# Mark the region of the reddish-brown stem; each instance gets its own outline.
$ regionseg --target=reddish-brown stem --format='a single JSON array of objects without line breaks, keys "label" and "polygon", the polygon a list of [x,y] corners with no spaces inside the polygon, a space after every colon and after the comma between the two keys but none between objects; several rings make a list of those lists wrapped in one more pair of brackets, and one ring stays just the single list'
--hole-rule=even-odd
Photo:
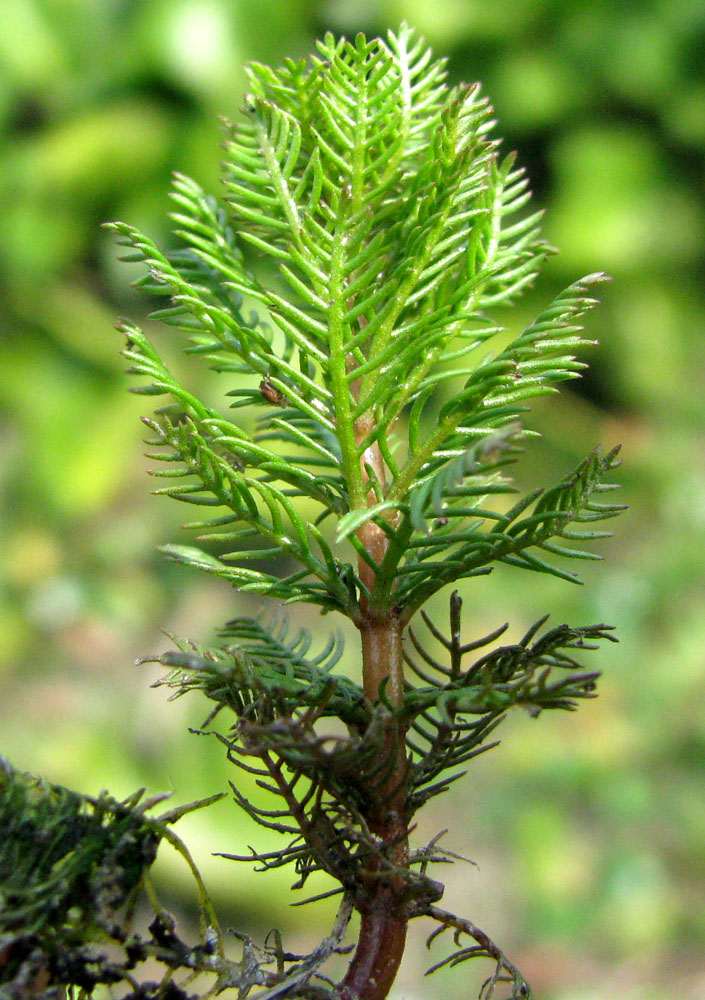
[{"label": "reddish-brown stem", "polygon": [[[383,782],[370,795],[371,807],[366,818],[369,830],[380,850],[380,856],[364,858],[365,870],[356,901],[361,920],[358,944],[339,992],[341,1000],[385,1000],[394,981],[404,952],[408,919],[402,870],[408,866],[408,838],[405,811],[407,787],[407,767],[404,726],[390,713],[387,720],[382,752],[389,763]],[[385,701],[395,707],[403,705],[402,622],[396,612],[366,597],[362,602],[361,632],[364,694],[369,706],[378,704],[382,688]],[[388,544],[387,535],[370,520],[359,529],[358,536],[375,563],[381,564]],[[377,445],[372,445],[362,457],[363,475],[367,478],[365,464],[374,470],[378,483],[384,484],[384,465]],[[376,576],[369,564],[361,559],[359,565],[360,577],[372,596]],[[370,430],[366,425],[356,427],[357,437],[362,440]],[[377,499],[371,490],[367,500],[371,506]]]},{"label": "reddish-brown stem", "polygon": [[[406,772],[405,731],[398,721],[390,714],[382,751],[391,763],[384,781],[374,794],[374,805],[367,819],[370,832],[384,852],[386,864],[373,858],[365,862],[367,872],[356,904],[361,916],[358,945],[340,990],[341,1000],[384,1000],[392,986],[404,952],[408,918],[403,877],[393,871],[408,865],[408,840],[404,809],[406,794]],[[400,705],[403,695],[402,624],[390,613],[384,621],[367,623],[361,628],[365,695],[371,703],[377,702],[380,685],[386,680],[385,697],[393,705]]]},{"label": "reddish-brown stem", "polygon": [[406,914],[395,912],[393,893],[390,886],[381,883],[374,893],[369,906],[362,911],[358,946],[340,988],[340,1000],[385,1000],[396,976],[404,952],[407,922]]}]

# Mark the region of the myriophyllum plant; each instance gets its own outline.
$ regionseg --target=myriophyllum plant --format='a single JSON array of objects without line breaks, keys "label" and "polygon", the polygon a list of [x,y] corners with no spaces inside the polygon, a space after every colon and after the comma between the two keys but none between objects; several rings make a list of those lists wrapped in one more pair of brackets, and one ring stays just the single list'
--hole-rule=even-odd
[{"label": "myriophyllum plant", "polygon": [[[429,865],[454,858],[439,842],[412,844],[415,812],[459,778],[469,760],[493,746],[496,729],[511,707],[573,709],[578,699],[594,697],[596,673],[584,673],[575,656],[611,635],[607,625],[546,627],[544,617],[516,644],[497,645],[505,625],[469,642],[462,634],[460,592],[452,590],[448,633],[421,609],[440,589],[489,574],[498,563],[575,582],[570,560],[599,558],[582,546],[609,533],[593,526],[623,508],[604,500],[616,453],[592,452],[567,478],[518,498],[506,471],[533,433],[524,427],[527,402],[580,375],[581,314],[594,305],[593,289],[605,276],[593,273],[569,286],[521,333],[509,342],[491,316],[533,281],[546,255],[524,175],[493,137],[492,110],[477,85],[447,86],[444,67],[406,27],[382,40],[324,38],[310,60],[288,61],[278,70],[252,64],[241,119],[226,126],[223,200],[205,194],[194,181],[177,174],[172,194],[179,249],[165,253],[128,224],[111,224],[130,261],[147,265],[137,285],[166,301],[151,317],[185,333],[185,353],[221,373],[231,405],[223,410],[200,400],[171,372],[145,334],[128,320],[120,324],[138,394],[169,397],[147,423],[161,493],[199,509],[188,525],[198,544],[165,546],[168,558],[224,579],[240,592],[269,598],[276,611],[261,619],[236,617],[224,627],[218,648],[204,649],[186,640],[158,657],[176,694],[199,689],[224,725],[215,731],[230,760],[269,795],[250,801],[251,780],[232,784],[235,802],[262,826],[281,835],[280,849],[244,856],[266,870],[292,864],[300,888],[314,871],[328,874],[330,888],[313,898],[341,893],[341,907],[331,935],[307,958],[247,943],[242,963],[220,965],[218,988],[239,988],[239,996],[381,1000],[388,995],[403,955],[408,922],[424,916],[454,939],[457,950],[436,966],[485,956],[494,963],[481,995],[527,997],[531,991],[518,969],[476,925],[439,907],[443,886],[428,875]],[[301,601],[351,619],[360,643],[344,652],[341,637],[288,629],[280,606]],[[360,914],[358,939],[341,982],[325,978],[322,963],[342,946],[351,912]]]}]

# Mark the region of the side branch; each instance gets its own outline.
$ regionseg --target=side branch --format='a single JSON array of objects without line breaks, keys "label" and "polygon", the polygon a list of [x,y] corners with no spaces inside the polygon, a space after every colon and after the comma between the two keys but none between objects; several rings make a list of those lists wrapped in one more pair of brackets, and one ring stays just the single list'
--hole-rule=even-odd
[{"label": "side branch", "polygon": [[492,1000],[498,983],[512,983],[512,992],[509,1000],[531,1000],[532,996],[531,988],[521,973],[484,931],[465,918],[458,917],[433,905],[424,904],[414,908],[409,919],[425,916],[435,920],[440,925],[431,934],[427,940],[427,948],[438,937],[447,930],[452,929],[454,942],[458,945],[463,934],[473,939],[476,943],[467,947],[459,948],[452,954],[429,968],[425,975],[429,975],[441,968],[448,966],[452,967],[475,958],[490,958],[496,963],[495,972],[483,983],[479,1000]]}]

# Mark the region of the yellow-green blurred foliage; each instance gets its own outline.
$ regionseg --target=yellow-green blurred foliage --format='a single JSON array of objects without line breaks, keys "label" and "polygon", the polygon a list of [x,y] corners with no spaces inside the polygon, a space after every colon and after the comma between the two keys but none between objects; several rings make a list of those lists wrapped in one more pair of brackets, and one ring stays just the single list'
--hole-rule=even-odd
[{"label": "yellow-green blurred foliage", "polygon": [[[150,669],[134,667],[135,656],[166,648],[159,626],[204,639],[229,615],[252,612],[253,604],[156,557],[155,546],[178,537],[179,506],[149,496],[138,417],[145,402],[127,394],[113,319],[145,310],[100,223],[120,217],[166,242],[169,174],[177,168],[217,191],[219,113],[236,115],[243,86],[242,62],[305,54],[322,30],[379,33],[407,18],[449,62],[452,79],[482,80],[497,109],[499,132],[529,170],[549,239],[562,250],[507,322],[518,326],[559,287],[590,271],[605,269],[615,278],[588,327],[601,343],[584,382],[534,411],[544,439],[527,454],[521,484],[554,480],[597,442],[624,444],[624,498],[633,508],[601,550],[608,561],[584,572],[584,589],[503,569],[465,589],[468,635],[511,620],[515,634],[551,607],[554,621],[616,623],[622,644],[602,654],[601,697],[567,718],[512,720],[499,750],[480,759],[417,836],[451,826],[450,845],[478,862],[449,872],[448,899],[499,939],[533,981],[542,1000],[701,1000],[705,993],[705,573],[705,464],[701,437],[705,390],[703,333],[705,89],[705,4],[700,0],[660,0],[639,4],[594,0],[0,0],[0,720],[3,751],[16,765],[88,791],[173,788],[179,802],[225,788],[228,772],[217,743],[187,735],[205,708],[185,701],[167,705]],[[258,876],[208,853],[241,850],[254,835],[227,803],[183,825],[227,920],[259,934],[274,923],[308,941],[325,915],[286,909],[284,877]],[[395,997],[452,997],[462,988],[457,977],[419,982],[425,956],[412,947]],[[174,906],[183,906],[187,882],[173,868]],[[207,393],[211,377],[198,373],[198,386]]]}]

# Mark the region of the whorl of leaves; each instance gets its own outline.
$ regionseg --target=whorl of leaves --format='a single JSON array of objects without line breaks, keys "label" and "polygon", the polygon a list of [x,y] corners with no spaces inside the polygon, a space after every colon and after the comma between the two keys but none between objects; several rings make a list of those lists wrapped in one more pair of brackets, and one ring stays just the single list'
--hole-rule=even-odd
[{"label": "whorl of leaves", "polygon": [[[304,882],[310,872],[323,868],[351,892],[356,888],[350,849],[373,851],[374,842],[366,832],[364,815],[395,762],[385,758],[379,720],[388,712],[408,734],[409,769],[406,820],[428,799],[445,791],[464,772],[457,770],[471,758],[497,745],[489,740],[511,707],[519,706],[535,716],[545,709],[573,710],[578,700],[593,697],[598,673],[585,671],[576,656],[598,648],[600,640],[614,641],[610,627],[602,624],[582,627],[560,625],[539,634],[547,618],[538,620],[518,643],[496,646],[507,625],[474,642],[461,643],[461,598],[455,591],[450,598],[450,636],[446,636],[422,611],[423,622],[444,653],[439,660],[410,628],[405,659],[417,683],[408,682],[401,709],[389,704],[382,689],[376,710],[366,702],[361,687],[349,678],[331,673],[343,652],[341,636],[331,636],[322,650],[310,656],[312,636],[304,629],[291,633],[286,620],[264,622],[246,618],[231,621],[221,634],[225,644],[208,650],[183,640],[177,649],[147,659],[172,668],[161,681],[179,695],[199,690],[216,704],[203,726],[206,730],[217,714],[227,708],[237,719],[225,718],[225,734],[214,733],[227,746],[229,759],[243,770],[258,775],[260,785],[281,800],[275,812],[251,802],[234,781],[232,787],[237,803],[262,825],[291,836],[290,846],[265,857],[253,850],[250,858],[269,868],[294,862]],[[348,736],[332,736],[321,723],[330,718],[340,719],[348,729]],[[321,854],[321,844],[336,842],[332,858]],[[468,663],[469,654],[486,648],[484,654]],[[320,835],[320,823],[326,826],[327,836]]]},{"label": "whorl of leaves", "polygon": [[[172,374],[141,329],[123,320],[130,370],[144,380],[133,392],[172,397],[151,421],[150,457],[165,465],[152,473],[168,481],[157,492],[189,504],[213,509],[214,516],[188,524],[218,555],[190,546],[166,546],[166,556],[227,579],[241,590],[340,611],[357,622],[363,596],[378,609],[401,603],[408,619],[431,593],[450,582],[489,571],[492,560],[572,578],[543,556],[577,554],[554,544],[552,527],[567,528],[571,511],[578,520],[614,461],[591,459],[586,481],[571,485],[559,508],[536,508],[533,524],[509,522],[486,501],[514,489],[500,473],[525,433],[518,422],[527,400],[581,373],[573,351],[592,342],[581,337],[579,317],[596,303],[589,293],[606,276],[594,273],[571,285],[510,343],[493,354],[477,355],[501,330],[486,314],[497,303],[509,301],[533,280],[547,251],[538,234],[538,213],[525,214],[529,193],[525,176],[492,136],[492,110],[477,85],[447,86],[444,65],[406,27],[382,40],[324,38],[316,56],[275,69],[251,65],[241,121],[226,124],[225,197],[221,205],[182,174],[174,179],[174,217],[182,249],[164,254],[150,239],[124,223],[110,224],[129,261],[144,263],[148,272],[136,282],[146,292],[169,299],[152,317],[188,333],[187,353],[203,356],[230,381],[233,416],[203,404]],[[371,519],[387,533],[390,541],[383,565],[373,564],[357,533]],[[345,551],[351,544],[376,573],[371,595]],[[380,481],[362,456],[375,443],[384,459],[386,481]],[[335,546],[318,527],[329,516],[338,521]],[[622,508],[602,508],[605,517]]]}]

